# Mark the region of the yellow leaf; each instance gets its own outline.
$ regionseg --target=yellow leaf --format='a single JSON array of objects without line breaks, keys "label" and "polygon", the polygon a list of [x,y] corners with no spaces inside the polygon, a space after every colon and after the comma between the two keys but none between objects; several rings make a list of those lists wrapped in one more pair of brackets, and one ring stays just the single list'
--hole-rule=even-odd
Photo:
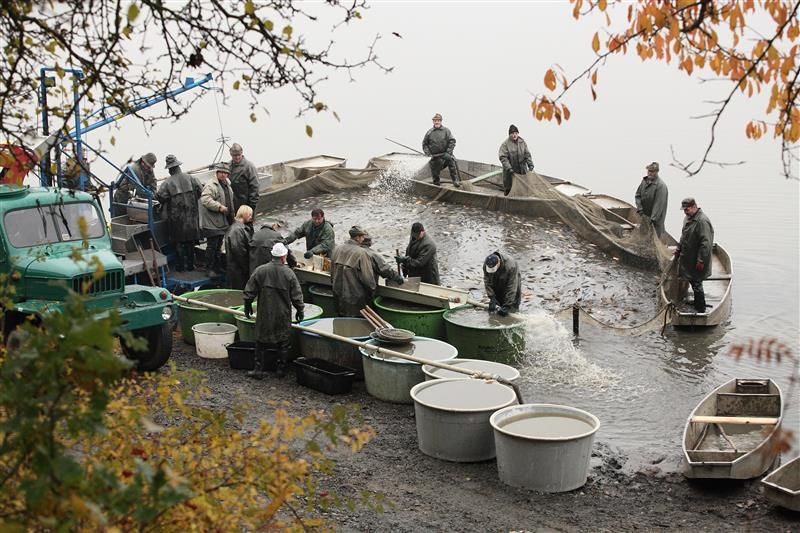
[{"label": "yellow leaf", "polygon": [[556,84],[556,79],[555,74],[552,69],[548,69],[545,75],[544,80],[545,86],[551,91],[555,90]]},{"label": "yellow leaf", "polygon": [[564,117],[564,120],[569,120],[571,115],[571,113],[567,106],[562,104],[562,108]]},{"label": "yellow leaf", "polygon": [[306,134],[308,137],[312,137],[313,135],[313,130],[311,126],[310,125],[306,125],[305,132],[306,130]]},{"label": "yellow leaf", "polygon": [[605,0],[599,0],[597,4],[597,6],[601,11],[605,11],[607,7],[607,1]]},{"label": "yellow leaf", "polygon": [[114,136],[113,135],[110,139],[110,144],[113,146],[115,146],[116,142],[116,140]]},{"label": "yellow leaf", "polygon": [[240,81],[238,80],[236,80],[233,85],[233,89],[235,90],[239,90],[240,86]]},{"label": "yellow leaf", "polygon": [[597,32],[594,35],[592,42],[592,48],[595,53],[599,53],[600,45],[599,36]]},{"label": "yellow leaf", "polygon": [[245,14],[252,16],[255,12],[255,8],[254,4],[251,0],[247,0],[245,3],[244,10]]},{"label": "yellow leaf", "polygon": [[136,3],[131,3],[129,7],[127,12],[127,16],[128,22],[133,22],[138,16],[140,12],[140,8],[138,7]]},{"label": "yellow leaf", "polygon": [[597,81],[597,70],[592,71],[591,80],[592,85],[596,85]]}]

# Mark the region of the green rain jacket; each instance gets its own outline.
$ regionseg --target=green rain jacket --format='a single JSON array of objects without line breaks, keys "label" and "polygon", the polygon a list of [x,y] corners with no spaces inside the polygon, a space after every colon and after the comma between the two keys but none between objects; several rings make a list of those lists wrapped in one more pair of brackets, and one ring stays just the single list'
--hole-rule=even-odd
[{"label": "green rain jacket", "polygon": [[661,235],[665,229],[664,223],[666,216],[668,201],[668,189],[664,181],[657,176],[651,179],[647,176],[642,179],[635,196],[637,210],[651,221],[657,234]]},{"label": "green rain jacket", "polygon": [[243,296],[245,300],[257,300],[256,327],[257,342],[278,344],[291,339],[292,305],[299,313],[305,309],[300,284],[295,274],[289,266],[283,263],[278,259],[274,259],[269,263],[260,266],[253,272],[244,289]]},{"label": "green rain jacket", "polygon": [[306,237],[306,250],[310,251],[316,255],[324,253],[331,258],[335,245],[335,233],[332,224],[326,220],[319,226],[314,226],[312,220],[307,220],[302,226],[298,228],[285,239],[285,244],[288,245],[302,237]]},{"label": "green rain jacket", "polygon": [[331,269],[332,287],[337,313],[341,316],[349,316],[360,317],[360,310],[370,303],[371,298],[377,287],[376,279],[370,254],[355,240],[351,239],[345,243],[335,248],[331,261]]},{"label": "green rain jacket", "polygon": [[488,273],[484,264],[483,268],[485,289],[487,296],[491,299],[495,299],[498,307],[503,306],[507,307],[510,311],[514,312],[518,311],[521,303],[521,276],[516,261],[509,256],[498,252],[493,252],[500,257],[501,265],[497,271],[493,273]]},{"label": "green rain jacket", "polygon": [[[712,253],[714,238],[714,229],[709,219],[699,208],[694,216],[685,216],[679,246],[680,258],[679,256],[680,275],[688,280],[701,281],[709,277],[712,272]],[[696,271],[696,263],[701,260],[705,263],[703,271]]]},{"label": "green rain jacket", "polygon": [[258,173],[254,164],[243,157],[240,163],[230,162],[230,170],[229,181],[234,194],[234,211],[237,212],[241,205],[249,205],[255,212],[259,197],[259,192]]}]

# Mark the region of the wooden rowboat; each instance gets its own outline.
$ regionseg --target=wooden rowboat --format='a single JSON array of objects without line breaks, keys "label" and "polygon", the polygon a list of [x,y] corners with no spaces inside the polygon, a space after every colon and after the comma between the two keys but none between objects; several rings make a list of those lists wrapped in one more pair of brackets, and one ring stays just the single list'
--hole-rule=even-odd
[{"label": "wooden rowboat", "polygon": [[762,485],[765,497],[774,504],[795,511],[800,511],[800,455],[785,464],[761,480]]},{"label": "wooden rowboat", "polygon": [[734,379],[719,387],[704,398],[692,412],[687,421],[683,436],[683,447],[685,468],[684,475],[690,478],[748,479],[762,475],[772,466],[778,453],[776,443],[783,416],[783,400],[781,390],[772,379]]},{"label": "wooden rowboat", "polygon": [[712,249],[712,275],[703,284],[707,308],[705,312],[697,312],[686,299],[688,292],[688,282],[677,279],[677,264],[673,265],[673,270],[663,279],[659,289],[661,300],[663,304],[671,302],[675,303],[676,309],[672,319],[673,326],[682,327],[697,327],[716,326],[726,321],[730,317],[732,302],[731,291],[733,275],[731,258],[725,249],[716,242]]}]

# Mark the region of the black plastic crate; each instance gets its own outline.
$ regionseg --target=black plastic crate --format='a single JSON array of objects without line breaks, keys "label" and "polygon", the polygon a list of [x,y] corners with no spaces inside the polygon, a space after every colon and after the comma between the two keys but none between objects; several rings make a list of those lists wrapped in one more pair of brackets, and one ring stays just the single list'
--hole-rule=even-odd
[{"label": "black plastic crate", "polygon": [[352,383],[356,373],[353,369],[335,364],[319,358],[312,358],[300,357],[294,360],[297,382],[302,385],[330,395],[347,393],[351,391]]},{"label": "black plastic crate", "polygon": [[237,341],[226,346],[228,355],[229,364],[231,369],[254,370],[254,365],[256,346],[256,342],[244,341]]}]

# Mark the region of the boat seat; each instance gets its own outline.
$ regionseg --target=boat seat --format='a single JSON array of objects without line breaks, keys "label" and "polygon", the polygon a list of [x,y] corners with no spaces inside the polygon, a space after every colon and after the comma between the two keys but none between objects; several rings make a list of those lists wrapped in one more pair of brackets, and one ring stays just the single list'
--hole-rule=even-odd
[{"label": "boat seat", "polygon": [[713,275],[705,279],[704,281],[722,281],[731,280],[732,276],[729,274],[722,274],[718,275]]},{"label": "boat seat", "polygon": [[743,456],[748,452],[740,450],[687,450],[688,459],[692,462],[707,463],[729,463]]},{"label": "boat seat", "polygon": [[779,418],[773,417],[738,416],[719,416],[697,415],[690,419],[691,423],[721,424],[744,425],[774,425],[778,423]]}]

